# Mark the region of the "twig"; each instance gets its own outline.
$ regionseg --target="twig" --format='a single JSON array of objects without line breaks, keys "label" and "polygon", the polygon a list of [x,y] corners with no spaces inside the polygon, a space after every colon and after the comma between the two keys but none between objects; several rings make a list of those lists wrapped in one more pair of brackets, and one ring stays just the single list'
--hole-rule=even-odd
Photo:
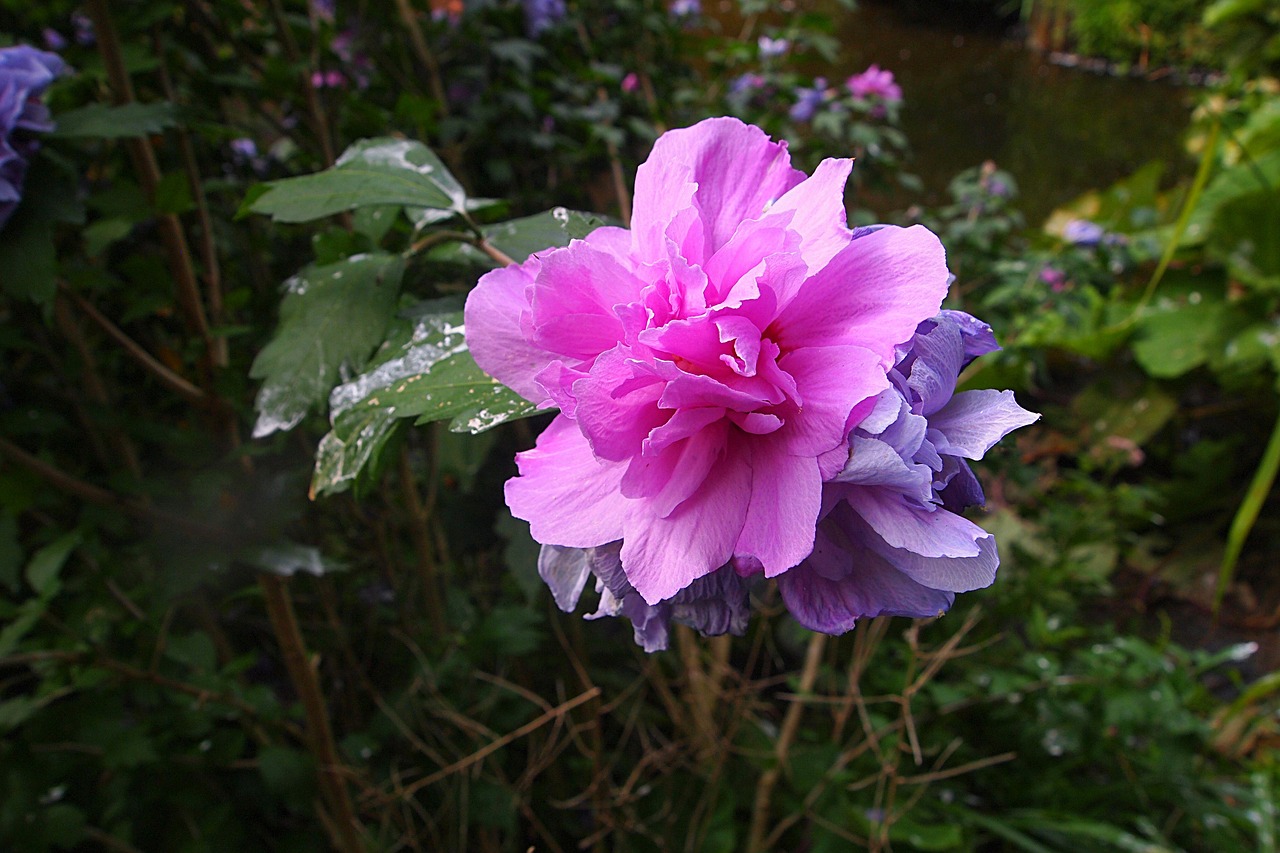
[{"label": "twig", "polygon": [[204,391],[173,371],[153,356],[140,344],[124,332],[89,302],[64,284],[60,283],[60,290],[71,299],[81,311],[105,333],[123,348],[132,358],[149,371],[167,387],[192,403],[200,404],[207,401],[207,396]]},{"label": "twig", "polygon": [[[775,750],[775,764],[762,774],[757,784],[747,849],[751,853],[763,853],[765,835],[768,827],[771,796],[781,773],[785,766],[789,752],[799,727],[804,704],[797,702],[790,705],[785,714]],[[814,632],[808,644],[805,661],[798,687],[801,694],[811,692],[815,684],[826,641],[826,634]]]},{"label": "twig", "polygon": [[501,737],[472,754],[413,783],[403,789],[402,794],[407,797],[411,796],[419,790],[474,765],[496,751],[534,731],[578,706],[599,696],[601,692],[600,687],[594,687],[559,705],[527,724]]},{"label": "twig", "polygon": [[410,36],[410,43],[416,55],[428,72],[428,81],[433,97],[438,101],[441,115],[448,117],[449,113],[448,102],[438,61],[431,50],[419,24],[416,13],[408,0],[396,0],[397,11]]},{"label": "twig", "polygon": [[345,780],[346,771],[337,753],[328,713],[313,665],[308,662],[301,630],[284,580],[277,575],[259,574],[258,579],[274,631],[281,646],[282,655],[293,686],[303,704],[309,748],[318,763],[318,782],[330,816],[318,809],[321,819],[330,818],[331,840],[341,853],[362,853],[364,848],[360,841],[360,829]]}]

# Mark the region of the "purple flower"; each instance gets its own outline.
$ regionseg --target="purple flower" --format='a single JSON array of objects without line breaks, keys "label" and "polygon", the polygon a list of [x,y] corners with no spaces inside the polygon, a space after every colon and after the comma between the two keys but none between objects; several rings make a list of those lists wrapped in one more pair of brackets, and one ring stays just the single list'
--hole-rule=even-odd
[{"label": "purple flower", "polygon": [[318,19],[331,23],[334,21],[336,12],[336,0],[311,0],[311,8]]},{"label": "purple flower", "polygon": [[530,38],[537,38],[543,32],[564,18],[567,12],[564,0],[522,0],[526,19],[526,32]]},{"label": "purple flower", "polygon": [[45,90],[64,68],[64,63],[57,55],[24,45],[0,49],[0,229],[4,226],[20,202],[29,160],[39,148],[39,144],[32,134],[52,131],[55,126],[46,107],[40,99]]},{"label": "purple flower", "polygon": [[788,40],[784,38],[773,38],[766,36],[761,36],[758,40],[758,49],[762,58],[772,58],[780,56],[786,53],[789,48],[790,44]]},{"label": "purple flower", "polygon": [[[358,89],[366,89],[369,84],[373,68],[373,63],[367,55],[356,50],[356,36],[353,30],[348,29],[336,35],[333,39],[331,46],[335,54],[345,65],[347,72],[351,77]],[[338,74],[339,83],[330,85],[341,85],[342,75]]]},{"label": "purple flower", "polygon": [[78,11],[72,13],[71,19],[74,30],[74,36],[76,43],[82,46],[90,46],[96,43],[96,36],[91,18],[87,14]]},{"label": "purple flower", "polygon": [[810,121],[824,103],[827,97],[827,82],[825,78],[820,77],[815,79],[813,87],[800,87],[795,90],[796,102],[790,109],[789,114],[793,120],[803,122]]},{"label": "purple flower", "polygon": [[1039,280],[1044,283],[1049,285],[1052,291],[1056,293],[1062,291],[1066,288],[1067,280],[1065,275],[1062,271],[1052,267],[1046,266],[1039,273]]},{"label": "purple flower", "polygon": [[57,52],[63,50],[67,44],[66,38],[56,30],[50,27],[47,27],[42,30],[42,38],[47,48],[51,51]]},{"label": "purple flower", "polygon": [[1101,226],[1087,220],[1073,219],[1066,223],[1063,229],[1063,237],[1066,241],[1076,245],[1089,247],[1098,245],[1103,239],[1105,231]]},{"label": "purple flower", "polygon": [[253,139],[245,137],[235,139],[230,142],[230,147],[235,157],[247,160],[257,156],[258,152],[257,146]]},{"label": "purple flower", "polygon": [[630,72],[623,77],[620,84],[621,90],[625,93],[632,93],[638,90],[640,85],[638,75],[634,72]]},{"label": "purple flower", "polygon": [[862,73],[849,77],[846,82],[846,87],[854,98],[865,100],[879,99],[887,103],[896,103],[902,99],[902,91],[895,82],[893,72],[881,69],[874,63]]},{"label": "purple flower", "polygon": [[1039,418],[1019,407],[1010,391],[982,390],[954,393],[958,373],[977,356],[999,349],[989,326],[963,312],[944,311],[919,326],[911,340],[899,348],[896,363],[889,373],[891,387],[876,398],[873,408],[853,429],[844,468],[824,485],[822,510],[812,554],[777,581],[784,602],[798,622],[813,630],[837,634],[850,630],[859,618],[881,615],[936,616],[949,609],[955,593],[984,587],[993,582],[999,559],[993,537],[957,513],[984,500],[982,489],[966,461],[979,459],[1006,434]]},{"label": "purple flower", "polygon": [[761,89],[766,83],[765,77],[757,73],[749,72],[738,76],[731,81],[728,88],[729,94],[736,95]]},{"label": "purple flower", "polygon": [[346,83],[346,79],[341,72],[335,70],[331,70],[326,72],[316,71],[311,74],[310,81],[312,87],[316,89],[331,88],[338,88],[342,86]]},{"label": "purple flower", "polygon": [[670,16],[680,18],[698,17],[701,13],[701,7],[700,0],[674,0],[669,9]]}]

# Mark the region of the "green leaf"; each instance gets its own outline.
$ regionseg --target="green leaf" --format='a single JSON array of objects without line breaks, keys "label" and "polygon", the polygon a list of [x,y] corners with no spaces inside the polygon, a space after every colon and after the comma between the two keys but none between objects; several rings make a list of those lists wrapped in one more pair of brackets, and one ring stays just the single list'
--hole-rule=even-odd
[{"label": "green leaf", "polygon": [[57,128],[50,136],[76,138],[103,138],[108,139],[145,136],[158,133],[178,123],[179,112],[177,106],[168,102],[151,103],[132,103],[118,106],[103,104],[93,104],[55,116]]},{"label": "green leaf", "polygon": [[84,213],[76,189],[76,176],[53,158],[42,156],[34,162],[27,176],[22,200],[0,235],[0,289],[10,297],[43,305],[52,301],[56,291],[55,279],[57,267],[55,244],[55,228],[60,223],[77,224],[83,221]]},{"label": "green leaf", "polygon": [[1209,359],[1223,312],[1222,304],[1193,291],[1189,301],[1162,300],[1150,308],[1139,322],[1137,336],[1132,345],[1134,357],[1149,375],[1158,378],[1172,378],[1180,376],[1203,364]]},{"label": "green leaf", "polygon": [[581,239],[605,223],[601,219],[593,215],[558,207],[534,215],[488,226],[482,229],[486,240],[505,254],[518,262],[524,262],[529,256],[552,247],[566,246],[573,239]]},{"label": "green leaf", "polygon": [[1256,288],[1271,290],[1280,289],[1280,194],[1273,190],[1259,190],[1232,199],[1221,206],[1213,217],[1208,242],[1209,253],[1226,264],[1233,277]]},{"label": "green leaf", "polygon": [[267,191],[245,204],[248,211],[272,216],[277,222],[304,222],[362,207],[396,205],[447,210],[460,212],[466,209],[465,191],[434,152],[419,142],[390,138],[376,138],[357,142],[345,151],[332,168],[320,173],[270,182]]},{"label": "green leaf", "polygon": [[43,597],[48,593],[52,594],[55,590],[58,576],[72,551],[82,541],[79,531],[70,531],[35,553],[26,569],[26,579],[35,592]]},{"label": "green leaf", "polygon": [[307,268],[286,283],[287,292],[282,304],[280,325],[273,339],[256,357],[249,376],[265,381],[254,404],[259,416],[253,431],[254,438],[295,427],[312,407],[326,399],[344,366],[350,370],[360,370],[383,335],[394,310],[405,265],[398,255],[380,254],[357,255],[335,264]]},{"label": "green leaf", "polygon": [[387,443],[396,420],[414,418],[417,424],[449,419],[452,431],[478,433],[504,422],[537,414],[537,407],[487,375],[475,363],[465,346],[461,310],[440,310],[457,304],[455,300],[438,300],[420,303],[374,357],[365,373],[334,389],[330,397],[332,431],[321,440],[312,487],[313,494],[325,494],[344,490]]}]

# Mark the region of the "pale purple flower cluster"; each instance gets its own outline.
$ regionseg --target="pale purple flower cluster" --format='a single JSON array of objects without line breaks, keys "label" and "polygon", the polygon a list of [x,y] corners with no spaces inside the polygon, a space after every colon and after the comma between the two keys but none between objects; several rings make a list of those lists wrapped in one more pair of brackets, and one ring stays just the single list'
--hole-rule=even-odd
[{"label": "pale purple flower cluster", "polygon": [[1068,242],[1081,246],[1096,246],[1104,239],[1105,231],[1102,226],[1088,220],[1072,219],[1066,223],[1063,229],[1063,238]]},{"label": "pale purple flower cluster", "polygon": [[880,69],[878,65],[872,64],[864,72],[849,77],[846,81],[846,88],[854,98],[866,100],[878,100],[888,103],[895,103],[902,100],[902,89],[897,85],[892,71]]},{"label": "pale purple flower cluster", "polygon": [[55,125],[40,97],[65,66],[57,55],[24,45],[0,49],[0,228],[4,227],[20,201],[29,160],[40,147],[34,133],[53,131]]},{"label": "pale purple flower cluster", "polygon": [[526,31],[529,37],[536,39],[545,31],[564,18],[567,14],[567,10],[564,0],[523,0],[523,4],[526,21]]},{"label": "pale purple flower cluster", "polygon": [[758,49],[761,57],[766,59],[779,57],[785,54],[790,48],[790,42],[784,38],[774,38],[766,36],[760,36],[757,42]]},{"label": "pale purple flower cluster", "polygon": [[945,610],[955,592],[990,584],[998,561],[992,536],[955,513],[983,497],[968,464],[1010,430],[1035,420],[1004,391],[953,392],[958,371],[972,358],[996,348],[988,327],[966,314],[939,311],[950,278],[938,237],[922,227],[847,228],[842,193],[853,162],[827,159],[809,176],[791,167],[786,145],[735,119],[721,118],[664,134],[637,173],[632,229],[602,227],[583,239],[486,275],[468,298],[464,320],[471,352],[480,366],[523,397],[560,413],[518,461],[520,475],[506,483],[506,502],[544,547],[539,568],[561,608],[572,609],[591,576],[601,597],[595,616],[626,615],[646,651],[665,647],[669,622],[685,622],[705,634],[742,633],[749,615],[747,583],[758,576],[778,579],[784,600],[799,622],[817,630],[841,633],[863,616],[885,613],[932,615]]},{"label": "pale purple flower cluster", "polygon": [[700,0],[675,0],[670,4],[669,12],[673,17],[680,18],[691,18],[699,16],[702,10]]}]

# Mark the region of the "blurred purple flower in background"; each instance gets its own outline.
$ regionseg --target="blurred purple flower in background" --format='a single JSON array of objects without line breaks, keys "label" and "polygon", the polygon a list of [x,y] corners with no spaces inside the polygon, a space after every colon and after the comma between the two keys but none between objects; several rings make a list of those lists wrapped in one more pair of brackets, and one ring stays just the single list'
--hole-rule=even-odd
[{"label": "blurred purple flower in background", "polygon": [[701,14],[701,7],[700,0],[674,0],[670,6],[669,11],[672,16],[680,18],[696,17]]},{"label": "blurred purple flower in background", "polygon": [[331,23],[335,20],[336,10],[336,0],[311,0],[311,8],[316,16],[323,21]]},{"label": "blurred purple flower in background", "polygon": [[526,32],[530,38],[536,38],[549,28],[564,18],[567,12],[564,0],[522,0],[526,19]]},{"label": "blurred purple flower in background", "polygon": [[96,37],[92,21],[87,14],[78,11],[72,13],[71,19],[74,30],[74,38],[77,44],[83,46],[90,46],[96,43]]},{"label": "blurred purple flower in background", "polygon": [[4,226],[20,202],[29,160],[39,148],[39,141],[31,134],[51,131],[56,127],[40,97],[65,66],[57,55],[25,45],[0,49],[0,229]]},{"label": "blurred purple flower in background", "polygon": [[252,138],[243,137],[235,139],[230,142],[230,147],[235,157],[246,160],[256,157],[258,153],[257,145]]},{"label": "blurred purple flower in background", "polygon": [[339,88],[346,84],[346,79],[341,72],[335,70],[331,70],[326,72],[320,71],[316,71],[311,74],[310,81],[312,87],[316,89],[333,88]]},{"label": "blurred purple flower in background", "polygon": [[623,77],[620,84],[621,90],[626,93],[633,93],[639,89],[639,80],[638,75],[634,72],[630,72]]},{"label": "blurred purple flower in background", "polygon": [[47,48],[51,51],[57,52],[63,50],[67,44],[66,38],[56,30],[50,27],[47,27],[42,30],[42,38]]},{"label": "blurred purple flower in background", "polygon": [[846,87],[853,97],[866,100],[880,99],[887,103],[895,103],[902,99],[902,90],[895,82],[893,72],[881,69],[874,63],[863,72],[849,77],[846,82]]},{"label": "blurred purple flower in background", "polygon": [[790,46],[789,40],[782,38],[773,38],[766,36],[760,36],[757,43],[759,51],[762,58],[774,58],[782,55],[786,53]]},{"label": "blurred purple flower in background", "polygon": [[955,513],[983,497],[965,459],[977,459],[1006,432],[1036,418],[1016,405],[1010,392],[976,391],[953,395],[956,376],[972,358],[996,348],[989,327],[966,314],[938,311],[950,281],[941,242],[922,226],[847,229],[843,198],[852,160],[825,159],[811,176],[792,168],[786,145],[735,119],[720,117],[662,135],[637,174],[632,230],[603,226],[583,239],[485,275],[466,300],[466,337],[477,364],[527,399],[561,411],[531,449],[516,456],[520,475],[506,483],[506,502],[543,546],[539,569],[560,607],[572,608],[592,575],[601,598],[595,616],[626,615],[645,650],[665,648],[669,622],[683,622],[706,634],[744,631],[748,615],[747,581],[758,575],[778,579],[786,601],[800,623],[830,633],[846,632],[856,618],[881,613],[937,614],[950,604],[953,593],[991,583],[997,560],[993,537]]},{"label": "blurred purple flower in background", "polygon": [[348,29],[334,36],[331,46],[337,56],[345,65],[345,69],[357,88],[362,90],[368,88],[372,76],[373,64],[369,56],[356,50],[356,36],[353,30]]},{"label": "blurred purple flower in background", "polygon": [[1056,293],[1064,290],[1066,286],[1067,280],[1065,274],[1057,268],[1046,266],[1039,273],[1039,280],[1049,285],[1051,290]]},{"label": "blurred purple flower in background", "polygon": [[753,72],[749,72],[738,76],[731,81],[728,88],[729,94],[740,94],[761,89],[765,85],[766,81],[762,75]]},{"label": "blurred purple flower in background", "polygon": [[812,87],[800,87],[795,90],[796,103],[789,110],[790,117],[795,121],[808,122],[814,117],[827,98],[827,82],[825,78],[820,77],[815,79]]},{"label": "blurred purple flower in background", "polygon": [[1088,220],[1074,219],[1066,223],[1063,229],[1063,237],[1066,241],[1079,246],[1097,246],[1102,240],[1106,231],[1099,225]]}]

